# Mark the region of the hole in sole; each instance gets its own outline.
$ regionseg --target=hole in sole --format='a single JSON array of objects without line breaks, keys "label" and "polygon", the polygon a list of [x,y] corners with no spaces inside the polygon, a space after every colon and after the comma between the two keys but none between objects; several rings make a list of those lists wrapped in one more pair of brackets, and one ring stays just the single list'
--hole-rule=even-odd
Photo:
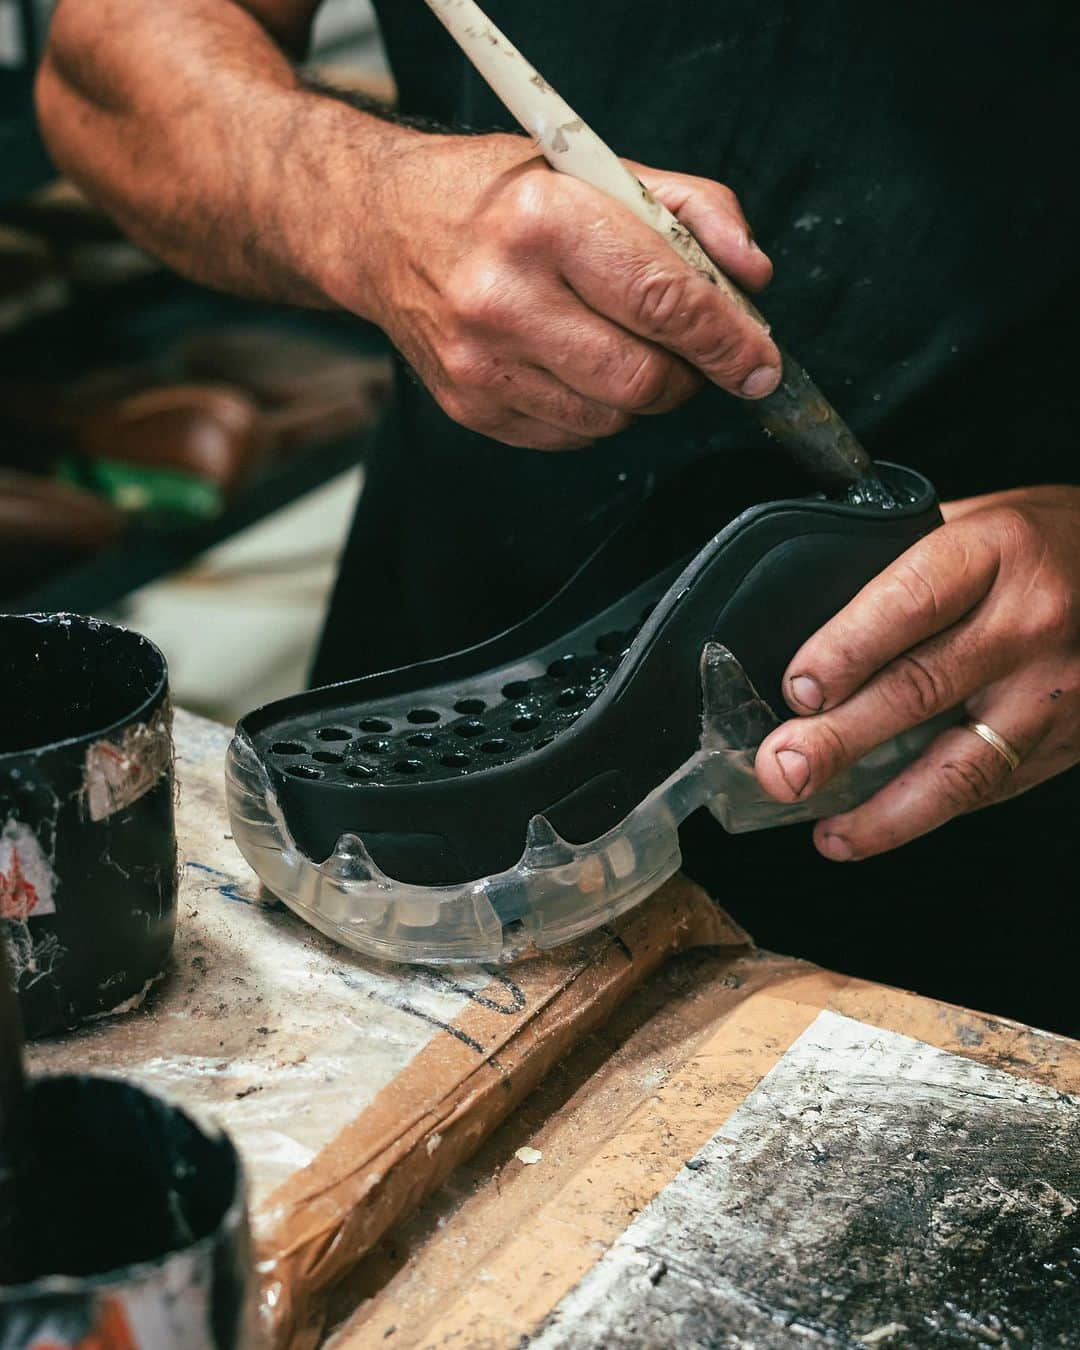
[{"label": "hole in sole", "polygon": [[452,752],[441,757],[440,763],[446,767],[455,768],[463,768],[468,766],[471,762],[470,757],[462,752]]},{"label": "hole in sole", "polygon": [[337,765],[343,763],[345,757],[340,754],[328,751],[317,751],[313,753],[312,758],[320,763],[330,765]]},{"label": "hole in sole", "polygon": [[360,748],[367,753],[374,754],[385,754],[390,748],[390,741],[382,738],[374,737],[365,740],[360,743]]},{"label": "hole in sole", "polygon": [[484,711],[486,707],[485,700],[478,698],[464,698],[457,701],[454,705],[455,711],[462,714],[476,714]]},{"label": "hole in sole", "polygon": [[528,732],[533,730],[540,725],[540,717],[530,714],[526,714],[514,718],[510,725],[512,731],[519,734]]},{"label": "hole in sole", "polygon": [[303,764],[295,764],[287,767],[286,772],[291,775],[306,780],[319,780],[323,778],[323,771],[311,765]]},{"label": "hole in sole", "polygon": [[375,769],[368,765],[361,763],[354,763],[346,765],[345,772],[349,777],[358,781],[362,781],[369,780],[375,777]]},{"label": "hole in sole", "polygon": [[554,741],[555,737],[553,732],[542,737],[535,742],[533,748],[536,750],[540,750],[548,746]]},{"label": "hole in sole", "polygon": [[271,752],[276,755],[283,756],[292,756],[306,753],[306,746],[298,742],[286,741],[275,742],[271,746]]},{"label": "hole in sole", "polygon": [[511,681],[503,687],[501,692],[505,699],[512,701],[525,697],[530,692],[530,683],[526,680]]},{"label": "hole in sole", "polygon": [[434,745],[438,739],[432,732],[420,732],[407,736],[407,744],[420,748],[428,748]]},{"label": "hole in sole", "polygon": [[455,734],[466,739],[475,737],[483,733],[485,729],[483,722],[475,718],[471,718],[458,724],[454,728]]},{"label": "hole in sole", "polygon": [[438,722],[441,716],[439,712],[433,709],[427,708],[416,708],[409,711],[407,715],[407,720],[413,724],[428,724]]},{"label": "hole in sole", "polygon": [[332,742],[346,740],[350,739],[352,734],[348,729],[336,726],[319,728],[316,732],[316,735],[319,740]]},{"label": "hole in sole", "polygon": [[584,696],[584,691],[580,688],[575,686],[565,688],[556,696],[556,703],[561,707],[571,707],[581,702]]},{"label": "hole in sole", "polygon": [[482,743],[480,747],[481,751],[486,754],[499,754],[505,752],[509,747],[509,742],[505,739],[501,737],[496,737]]},{"label": "hole in sole", "polygon": [[360,730],[367,732],[386,732],[392,730],[392,723],[384,718],[371,717],[360,722]]},{"label": "hole in sole", "polygon": [[553,661],[548,667],[548,673],[552,678],[561,679],[571,674],[575,670],[576,660],[575,654],[567,654]]},{"label": "hole in sole", "polygon": [[405,775],[414,775],[422,773],[425,767],[423,762],[418,759],[411,758],[398,761],[393,766],[396,772]]}]

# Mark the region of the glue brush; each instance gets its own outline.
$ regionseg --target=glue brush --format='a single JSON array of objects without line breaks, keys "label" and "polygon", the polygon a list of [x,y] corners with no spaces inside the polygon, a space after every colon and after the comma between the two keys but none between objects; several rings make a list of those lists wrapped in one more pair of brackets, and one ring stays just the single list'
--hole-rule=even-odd
[{"label": "glue brush", "polygon": [[[717,268],[688,229],[653,196],[601,138],[574,111],[471,0],[425,0],[505,106],[540,147],[551,168],[581,180],[614,198],[666,240],[676,253],[763,327],[765,320],[744,294]],[[888,490],[875,476],[873,462],[848,427],[797,361],[781,348],[782,378],[775,392],[750,404],[763,426],[816,481],[829,491],[842,493],[861,483],[857,497],[883,505],[890,504]]]}]

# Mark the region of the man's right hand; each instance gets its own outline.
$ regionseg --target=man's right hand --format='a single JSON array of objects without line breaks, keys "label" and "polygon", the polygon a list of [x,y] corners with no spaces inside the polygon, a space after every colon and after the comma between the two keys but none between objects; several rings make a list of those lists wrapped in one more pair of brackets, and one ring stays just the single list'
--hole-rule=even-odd
[{"label": "man's right hand", "polygon": [[[626,428],[634,415],[666,412],[690,398],[705,378],[744,398],[762,397],[778,383],[780,357],[766,330],[687,265],[661,237],[599,191],[552,170],[524,137],[506,135],[444,136],[403,131],[391,163],[381,165],[377,229],[366,234],[367,263],[362,275],[344,249],[324,259],[318,283],[337,304],[368,316],[384,328],[448,415],[466,427],[508,444],[548,450],[576,449]],[[771,278],[771,263],[755,244],[733,192],[716,182],[630,165],[634,172],[687,226],[721,269],[747,290],[758,290]]]},{"label": "man's right hand", "polygon": [[[597,190],[552,170],[521,135],[429,135],[305,86],[286,53],[300,54],[319,0],[172,0],[61,0],[36,84],[39,116],[55,161],[118,218],[135,241],[189,277],[255,297],[346,309],[383,327],[452,419],[502,442],[545,449],[572,449],[623,429],[636,414],[664,412],[686,401],[705,378],[749,399],[769,393],[779,379],[779,354],[763,327],[684,262],[658,234]],[[753,291],[769,281],[771,264],[755,246],[733,193],[715,182],[630,165],[735,282]]]}]

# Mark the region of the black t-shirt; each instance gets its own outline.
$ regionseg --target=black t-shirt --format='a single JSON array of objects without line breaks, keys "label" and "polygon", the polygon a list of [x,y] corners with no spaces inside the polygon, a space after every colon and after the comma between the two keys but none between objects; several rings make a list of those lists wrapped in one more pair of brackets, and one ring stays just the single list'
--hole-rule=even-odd
[{"label": "black t-shirt", "polygon": [[[918,466],[949,496],[1065,476],[1073,461],[1067,355],[1077,298],[1078,130],[1073,7],[1067,3],[866,5],[858,0],[799,5],[771,0],[731,0],[720,6],[673,0],[637,15],[626,0],[558,0],[541,6],[490,0],[491,16],[613,148],[643,162],[720,179],[735,189],[777,273],[760,304],[779,338],[796,354],[875,454]],[[554,455],[508,448],[455,426],[416,384],[403,376],[378,452],[385,461],[375,470],[316,673],[322,680],[466,645],[534,609],[665,473],[707,452],[769,454],[770,446],[739,403],[711,388],[673,415],[639,419],[630,430],[583,453]],[[377,7],[403,110],[475,130],[517,128],[424,5],[381,0]]]},{"label": "black t-shirt", "polygon": [[[671,0],[639,9],[623,0],[554,0],[538,5],[487,0],[486,10],[581,115],[620,153],[654,165],[716,178],[734,188],[777,272],[759,303],[780,339],[806,366],[875,455],[917,466],[949,497],[1027,483],[1075,480],[1073,333],[1078,295],[1075,249],[1080,205],[1074,6],[1070,3],[904,3]],[[535,608],[667,473],[702,454],[726,453],[735,478],[744,457],[775,453],[738,402],[711,388],[671,415],[639,419],[628,431],[581,453],[552,455],[508,448],[454,426],[415,382],[403,376],[379,443],[340,577],[314,678],[322,683],[457,648],[498,630]],[[696,869],[763,940],[835,965],[987,1006],[1028,920],[993,919],[994,936],[974,936],[970,905],[990,903],[986,887],[1030,884],[1023,856],[1038,857],[1047,915],[1066,913],[1062,834],[1065,795],[1056,783],[1022,805],[999,809],[989,832],[979,816],[882,860],[842,870],[813,856],[801,830],[726,841],[716,865]],[[404,111],[476,130],[517,128],[424,5],[375,0]],[[1063,1026],[1055,1007],[1011,1001],[1008,1011]],[[883,945],[880,913],[866,919],[865,887],[895,924]],[[696,854],[717,855],[715,826],[697,826]],[[943,942],[937,975],[926,965],[935,927]],[[926,886],[927,877],[946,878],[948,897]],[[753,913],[731,902],[752,892]]]}]

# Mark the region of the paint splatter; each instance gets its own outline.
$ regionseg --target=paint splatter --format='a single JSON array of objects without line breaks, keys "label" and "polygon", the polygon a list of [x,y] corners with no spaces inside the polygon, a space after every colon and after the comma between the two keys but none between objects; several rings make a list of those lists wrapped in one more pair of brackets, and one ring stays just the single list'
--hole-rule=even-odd
[{"label": "paint splatter", "polygon": [[643,1350],[660,1345],[754,1345],[759,1350],[861,1345],[872,1347],[1075,1345],[1080,1309],[1080,1099],[883,1029],[823,1011],[706,1145],[632,1222],[529,1342],[531,1350]]},{"label": "paint splatter", "polygon": [[9,819],[0,833],[0,917],[19,921],[55,912],[54,896],[56,881],[54,872],[34,832],[21,821]]},{"label": "paint splatter", "polygon": [[87,749],[83,795],[89,820],[97,822],[130,805],[152,789],[166,772],[172,760],[171,711],[167,704],[149,722],[136,724],[126,728],[119,742],[105,740],[97,741]]}]

